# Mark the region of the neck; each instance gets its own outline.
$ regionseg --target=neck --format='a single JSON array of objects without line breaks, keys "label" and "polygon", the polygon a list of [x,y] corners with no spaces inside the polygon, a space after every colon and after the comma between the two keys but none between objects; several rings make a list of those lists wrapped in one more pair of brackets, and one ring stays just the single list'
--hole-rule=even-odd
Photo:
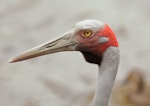
[{"label": "neck", "polygon": [[110,96],[112,91],[112,87],[113,87],[116,75],[118,69],[119,59],[120,55],[119,57],[119,48],[117,47],[111,47],[107,48],[107,49],[103,55],[103,57],[101,65],[100,64],[99,68],[98,85],[96,90],[92,106],[108,106]]}]

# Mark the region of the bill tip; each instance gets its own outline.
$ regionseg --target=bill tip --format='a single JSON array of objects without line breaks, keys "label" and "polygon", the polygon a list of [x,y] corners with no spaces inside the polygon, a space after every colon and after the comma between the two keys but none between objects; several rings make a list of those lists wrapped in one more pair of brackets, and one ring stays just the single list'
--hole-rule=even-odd
[{"label": "bill tip", "polygon": [[13,63],[14,61],[15,60],[11,59],[7,62],[9,63]]}]

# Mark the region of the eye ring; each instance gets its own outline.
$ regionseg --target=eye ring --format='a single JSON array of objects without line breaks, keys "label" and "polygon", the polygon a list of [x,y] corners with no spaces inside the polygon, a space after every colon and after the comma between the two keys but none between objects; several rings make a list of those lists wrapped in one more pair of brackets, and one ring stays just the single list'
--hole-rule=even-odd
[{"label": "eye ring", "polygon": [[81,33],[82,36],[85,37],[91,37],[93,35],[93,31],[89,29],[85,29],[87,30],[82,30]]}]

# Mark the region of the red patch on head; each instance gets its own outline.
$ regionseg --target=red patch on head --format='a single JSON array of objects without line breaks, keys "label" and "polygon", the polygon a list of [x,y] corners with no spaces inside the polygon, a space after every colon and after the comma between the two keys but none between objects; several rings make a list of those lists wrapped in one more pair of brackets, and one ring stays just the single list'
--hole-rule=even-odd
[{"label": "red patch on head", "polygon": [[100,54],[103,54],[105,51],[109,46],[113,46],[118,47],[118,43],[115,35],[111,28],[106,24],[105,23],[104,29],[100,31],[99,36],[104,36],[110,39],[109,40],[107,43],[101,44],[99,50]]}]

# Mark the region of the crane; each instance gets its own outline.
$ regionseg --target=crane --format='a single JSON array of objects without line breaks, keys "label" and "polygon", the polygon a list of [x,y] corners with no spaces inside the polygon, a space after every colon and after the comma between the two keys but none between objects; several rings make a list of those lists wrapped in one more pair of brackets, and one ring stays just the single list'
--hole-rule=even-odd
[{"label": "crane", "polygon": [[80,21],[75,24],[69,31],[56,38],[49,41],[34,48],[22,53],[19,55],[9,60],[10,63],[24,60],[29,59],[40,56],[53,53],[65,51],[80,51],[83,55],[86,61],[90,63],[97,64],[99,68],[98,75],[98,83],[93,100],[92,106],[108,106],[110,97],[118,68],[120,56],[119,48],[117,40],[115,35],[111,28],[106,24],[98,20],[92,19],[88,19],[86,20]]}]

